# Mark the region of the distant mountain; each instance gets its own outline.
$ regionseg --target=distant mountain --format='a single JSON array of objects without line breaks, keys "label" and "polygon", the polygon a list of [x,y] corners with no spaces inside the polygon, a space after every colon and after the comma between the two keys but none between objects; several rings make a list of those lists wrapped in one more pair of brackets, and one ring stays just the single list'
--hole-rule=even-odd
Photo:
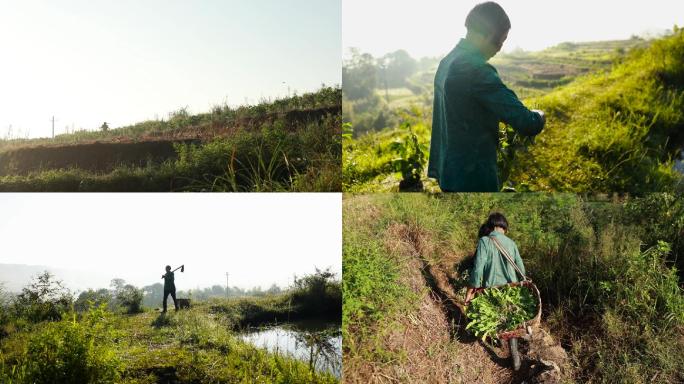
[{"label": "distant mountain", "polygon": [[72,291],[79,292],[91,288],[105,288],[109,285],[102,282],[108,282],[113,278],[90,271],[86,272],[73,269],[56,268],[42,265],[4,264],[0,264],[0,281],[3,285],[5,290],[9,292],[19,292],[37,276],[47,270],[49,272],[55,275],[56,279],[64,282],[64,286]]}]

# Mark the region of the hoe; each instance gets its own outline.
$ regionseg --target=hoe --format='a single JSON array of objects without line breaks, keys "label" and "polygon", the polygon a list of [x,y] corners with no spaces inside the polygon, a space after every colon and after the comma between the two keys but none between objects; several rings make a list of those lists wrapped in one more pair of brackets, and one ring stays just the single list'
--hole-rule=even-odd
[{"label": "hoe", "polygon": [[181,265],[181,266],[171,271],[172,272],[174,272],[178,270],[179,268],[181,272],[184,272],[184,265]]}]

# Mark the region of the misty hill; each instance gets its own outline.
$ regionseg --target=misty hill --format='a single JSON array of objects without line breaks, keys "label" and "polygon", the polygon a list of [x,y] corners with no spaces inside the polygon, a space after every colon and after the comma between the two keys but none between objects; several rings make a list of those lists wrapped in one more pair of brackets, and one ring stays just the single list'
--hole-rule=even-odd
[{"label": "misty hill", "polygon": [[46,271],[50,272],[64,282],[65,287],[73,291],[77,292],[91,288],[101,288],[102,282],[111,280],[114,277],[108,277],[106,273],[99,273],[95,271],[89,271],[86,273],[73,269],[56,268],[47,266],[35,265],[13,264],[0,264],[0,282],[2,282],[6,291],[18,293],[37,276]]}]

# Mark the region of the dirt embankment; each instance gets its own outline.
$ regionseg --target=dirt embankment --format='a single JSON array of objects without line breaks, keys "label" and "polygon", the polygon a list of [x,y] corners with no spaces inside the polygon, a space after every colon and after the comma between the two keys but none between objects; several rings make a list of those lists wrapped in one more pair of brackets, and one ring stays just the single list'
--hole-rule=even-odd
[{"label": "dirt embankment", "polygon": [[118,165],[143,166],[149,163],[157,164],[176,156],[173,144],[177,142],[192,142],[192,140],[184,141],[173,141],[158,140],[152,141],[126,143],[98,142],[58,146],[43,146],[17,149],[0,154],[0,176],[11,175],[23,175],[35,171],[50,169],[58,169],[77,168],[89,171],[105,172],[110,171]]},{"label": "dirt embankment", "polygon": [[367,370],[362,375],[354,374],[356,378],[365,378],[378,383],[417,382],[442,383],[560,383],[562,379],[570,375],[567,355],[557,340],[541,327],[529,342],[521,342],[521,351],[526,356],[518,373],[512,370],[507,346],[497,347],[488,346],[465,330],[466,321],[461,312],[462,298],[456,295],[454,287],[457,272],[453,267],[464,261],[470,255],[449,253],[437,248],[428,233],[404,224],[393,224],[386,233],[385,244],[390,253],[402,259],[407,271],[402,278],[402,283],[410,287],[414,292],[421,293],[421,302],[417,313],[406,313],[400,322],[403,326],[388,336],[386,348],[397,351],[404,351],[406,358],[404,362],[382,366],[354,367]]},{"label": "dirt embankment", "polygon": [[295,131],[302,125],[319,121],[327,116],[341,113],[340,107],[327,107],[310,110],[295,110],[256,117],[238,119],[226,125],[192,126],[180,129],[147,133],[140,137],[133,138],[113,135],[102,139],[66,144],[54,144],[28,145],[5,151],[0,153],[0,176],[13,175],[25,175],[29,173],[43,170],[76,168],[94,172],[110,172],[119,165],[136,166],[144,166],[148,164],[158,164],[168,159],[174,159],[177,155],[173,145],[177,143],[197,143],[206,142],[219,137],[227,137],[241,130],[255,130],[265,124],[280,120],[288,130]]}]

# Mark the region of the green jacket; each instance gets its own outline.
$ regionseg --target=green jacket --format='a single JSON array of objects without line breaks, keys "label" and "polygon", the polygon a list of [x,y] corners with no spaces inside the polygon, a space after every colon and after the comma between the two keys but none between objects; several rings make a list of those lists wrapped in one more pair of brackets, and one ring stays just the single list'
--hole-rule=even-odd
[{"label": "green jacket", "polygon": [[[475,256],[474,266],[471,271],[469,283],[471,287],[477,288],[484,287],[500,286],[508,283],[521,281],[521,278],[509,261],[499,252],[493,242],[488,236],[480,238]],[[510,238],[499,232],[493,231],[490,235],[496,238],[504,249],[506,250],[523,273],[526,274],[523,263],[516,245]]]},{"label": "green jacket", "polygon": [[164,290],[173,291],[175,290],[174,273],[175,272],[167,272],[162,276],[164,279]]},{"label": "green jacket", "polygon": [[488,64],[478,49],[463,38],[454,49],[440,62],[434,81],[434,99],[431,144],[428,171],[428,176],[437,179],[442,190],[454,192],[497,192],[501,189],[497,169],[497,151],[499,143],[499,121],[510,124],[519,134],[526,136],[534,136],[542,131],[544,123],[540,115],[527,109],[513,92],[504,85],[494,67]]}]

